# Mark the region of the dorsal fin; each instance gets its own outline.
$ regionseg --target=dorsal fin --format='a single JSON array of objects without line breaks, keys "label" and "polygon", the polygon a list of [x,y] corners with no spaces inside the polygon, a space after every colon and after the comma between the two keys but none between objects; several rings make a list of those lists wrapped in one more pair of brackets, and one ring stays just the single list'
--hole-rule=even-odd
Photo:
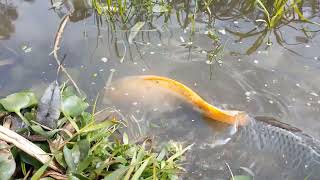
[{"label": "dorsal fin", "polygon": [[279,128],[284,129],[291,132],[296,133],[303,133],[303,131],[301,129],[294,127],[289,124],[282,122],[273,117],[265,116],[254,116],[255,120],[260,121],[265,123]]}]

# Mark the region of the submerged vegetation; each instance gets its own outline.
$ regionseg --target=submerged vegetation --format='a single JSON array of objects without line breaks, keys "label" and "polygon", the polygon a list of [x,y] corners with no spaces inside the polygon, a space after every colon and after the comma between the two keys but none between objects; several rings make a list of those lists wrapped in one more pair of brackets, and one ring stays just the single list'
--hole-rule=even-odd
[{"label": "submerged vegetation", "polygon": [[[192,44],[195,35],[200,27],[197,27],[197,22],[201,22],[207,24],[207,29],[215,29],[215,23],[220,20],[229,21],[251,22],[253,24],[251,30],[244,32],[234,29],[226,28],[225,31],[239,38],[239,41],[253,37],[256,39],[246,51],[246,55],[252,53],[264,44],[268,47],[272,44],[271,35],[274,34],[277,43],[285,47],[288,44],[284,38],[280,28],[287,27],[303,32],[307,39],[311,37],[307,34],[310,30],[304,26],[293,26],[289,23],[293,22],[298,25],[302,23],[307,23],[319,26],[319,24],[311,19],[316,18],[316,13],[319,9],[319,5],[316,1],[290,0],[275,0],[271,1],[265,0],[233,0],[229,1],[219,0],[201,0],[186,1],[182,0],[178,1],[158,0],[133,0],[129,1],[109,0],[104,1],[98,0],[93,0],[93,6],[98,15],[106,19],[108,23],[112,24],[112,28],[117,32],[117,25],[122,30],[127,30],[133,27],[136,22],[145,22],[146,25],[142,33],[154,30],[159,31],[156,27],[154,21],[162,20],[166,25],[174,16],[182,29],[190,28],[190,36],[189,40]],[[215,55],[221,53],[223,45],[219,44],[218,37],[214,39],[216,45],[212,50],[206,50],[210,53],[207,58],[211,62],[219,59],[212,59],[212,52]],[[310,3],[312,6],[312,14],[305,16],[304,7],[309,7]],[[101,18],[96,18],[101,21]]]},{"label": "submerged vegetation", "polygon": [[[120,129],[124,127],[123,122],[117,121],[110,116],[98,120],[95,115],[95,104],[91,113],[87,112],[88,105],[83,97],[78,96],[73,88],[64,84],[61,87],[54,81],[47,89],[39,102],[34,93],[30,91],[25,91],[12,94],[0,100],[0,113],[1,117],[0,136],[1,140],[0,161],[0,171],[1,179],[17,178],[24,178],[39,179],[40,177],[48,179],[112,179],[177,179],[177,177],[183,170],[180,164],[181,157],[191,146],[184,148],[180,143],[170,142],[161,148],[152,146],[152,139],[146,139],[141,142],[131,142],[126,133],[121,133]],[[7,143],[14,144],[9,146]]]}]

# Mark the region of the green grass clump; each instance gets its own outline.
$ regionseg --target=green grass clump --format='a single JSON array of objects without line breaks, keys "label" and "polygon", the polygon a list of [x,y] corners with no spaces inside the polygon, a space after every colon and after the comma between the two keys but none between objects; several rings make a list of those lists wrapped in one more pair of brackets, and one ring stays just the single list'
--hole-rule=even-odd
[{"label": "green grass clump", "polygon": [[[55,94],[47,89],[43,97],[49,92],[50,98],[42,98],[39,103],[34,93],[30,91],[16,93],[0,100],[0,121],[2,125],[8,128],[11,123],[11,132],[15,131],[25,138],[29,139],[31,143],[41,148],[50,159],[48,162],[39,162],[36,155],[24,152],[14,142],[12,146],[6,145],[12,143],[5,138],[0,141],[1,146],[0,151],[0,172],[5,172],[2,178],[47,179],[57,178],[64,179],[79,179],[83,180],[92,179],[103,179],[107,180],[122,179],[131,179],[135,180],[140,179],[177,179],[179,175],[183,170],[180,164],[182,156],[191,146],[185,148],[179,143],[169,142],[162,147],[154,147],[150,139],[144,141],[140,143],[131,142],[127,134],[118,130],[123,126],[121,122],[109,118],[98,123],[94,115],[95,106],[94,104],[92,113],[85,111],[88,106],[83,97],[78,96],[73,88],[63,86],[60,93],[61,97],[61,113],[57,123],[57,127],[53,129],[36,121],[41,103],[47,103],[45,106],[48,110],[47,118],[55,110],[58,103],[53,102]],[[50,169],[52,163],[56,164],[57,169]],[[21,117],[29,123],[22,123]],[[3,152],[3,148],[8,149]],[[8,137],[12,136],[8,133]]]}]

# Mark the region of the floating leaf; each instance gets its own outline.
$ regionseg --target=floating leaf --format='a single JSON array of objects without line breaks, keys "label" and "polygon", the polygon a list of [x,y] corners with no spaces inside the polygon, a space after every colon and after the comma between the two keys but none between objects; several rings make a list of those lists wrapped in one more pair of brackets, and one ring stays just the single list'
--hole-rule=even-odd
[{"label": "floating leaf", "polygon": [[80,115],[89,105],[80,98],[78,96],[72,95],[63,100],[62,106],[62,110],[63,112],[66,116],[75,117]]},{"label": "floating leaf", "polygon": [[134,39],[142,27],[144,26],[145,22],[137,22],[131,29],[128,39],[128,41],[131,45],[133,40]]},{"label": "floating leaf", "polygon": [[127,167],[124,167],[120,168],[115,171],[114,171],[105,177],[104,180],[122,180],[120,179],[124,176],[125,172],[130,168],[126,166]]},{"label": "floating leaf", "polygon": [[62,96],[65,100],[68,96],[69,97],[73,95],[76,95],[76,91],[74,87],[70,86],[68,86],[65,88],[64,89],[62,93]]},{"label": "floating leaf", "polygon": [[20,113],[20,110],[37,104],[37,99],[34,93],[29,91],[25,91],[23,92],[15,93],[8,96],[6,98],[0,99],[0,103],[6,110],[10,112],[14,112],[28,125],[30,125],[29,121]]},{"label": "floating leaf", "polygon": [[4,141],[0,141],[1,148],[0,149],[0,178],[3,179],[10,179],[15,171],[16,165],[16,164],[12,155],[9,149],[10,147]]},{"label": "floating leaf", "polygon": [[0,99],[0,102],[5,109],[10,112],[18,112],[22,109],[32,106],[37,104],[37,100],[35,95],[33,92],[25,91],[23,92],[15,93],[8,96],[6,98]]},{"label": "floating leaf", "polygon": [[53,81],[45,91],[42,97],[38,106],[36,120],[37,118],[37,121],[43,125],[44,125],[53,129],[57,127],[57,120],[59,119],[61,102],[60,91],[59,85],[57,81]]}]

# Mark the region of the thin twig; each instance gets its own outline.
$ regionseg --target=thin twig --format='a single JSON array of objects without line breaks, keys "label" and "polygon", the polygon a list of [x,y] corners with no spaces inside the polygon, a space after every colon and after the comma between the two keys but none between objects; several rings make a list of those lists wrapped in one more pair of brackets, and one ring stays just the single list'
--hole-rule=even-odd
[{"label": "thin twig", "polygon": [[79,88],[75,82],[67,71],[64,67],[60,60],[59,61],[58,54],[58,50],[60,49],[60,45],[63,33],[66,25],[69,20],[70,14],[67,14],[62,18],[60,23],[59,26],[58,30],[55,37],[54,43],[53,54],[56,61],[59,66],[58,68],[62,70],[66,75],[68,78],[72,83],[76,89],[79,94],[80,96],[81,94],[81,92]]},{"label": "thin twig", "polygon": [[228,163],[226,162],[225,161],[226,166],[227,166],[229,171],[231,175],[231,180],[235,180],[233,173],[231,170],[231,169]]},{"label": "thin twig", "polygon": [[[51,160],[51,157],[44,151],[39,147],[28,140],[21,136],[15,132],[2,126],[0,126],[0,139],[1,139],[9,143],[11,143],[15,145],[15,146],[31,156],[35,158],[44,164]],[[56,163],[52,162],[50,162],[49,167],[54,170],[57,171],[62,172],[61,170]]]}]

